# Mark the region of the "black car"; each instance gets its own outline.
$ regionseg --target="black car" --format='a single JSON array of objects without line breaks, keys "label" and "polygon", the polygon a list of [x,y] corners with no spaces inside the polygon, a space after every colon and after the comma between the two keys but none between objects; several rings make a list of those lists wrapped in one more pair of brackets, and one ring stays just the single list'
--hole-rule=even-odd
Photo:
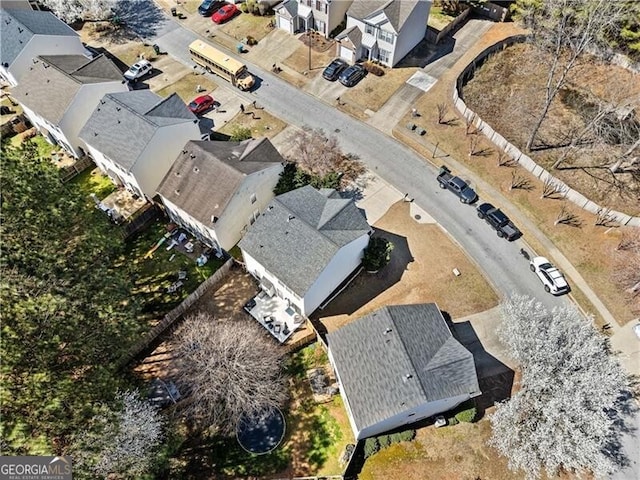
[{"label": "black car", "polygon": [[367,72],[361,64],[357,64],[348,67],[339,75],[339,79],[340,83],[347,87],[351,87],[357,84],[360,80],[366,76]]},{"label": "black car", "polygon": [[342,59],[336,58],[326,67],[322,74],[323,78],[330,81],[334,81],[338,79],[338,77],[343,70],[348,66],[346,62]]},{"label": "black car", "polygon": [[215,11],[225,4],[225,2],[220,0],[204,0],[198,8],[198,13],[203,16],[209,16]]}]

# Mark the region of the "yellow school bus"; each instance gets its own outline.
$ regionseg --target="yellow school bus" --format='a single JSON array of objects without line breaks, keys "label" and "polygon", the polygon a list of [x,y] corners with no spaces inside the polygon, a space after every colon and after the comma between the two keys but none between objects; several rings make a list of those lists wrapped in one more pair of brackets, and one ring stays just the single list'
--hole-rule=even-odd
[{"label": "yellow school bus", "polygon": [[246,65],[213,47],[202,40],[196,40],[189,45],[189,49],[192,60],[204,68],[210,73],[214,73],[229,81],[241,90],[246,91],[250,89],[255,83],[255,79],[248,71]]}]

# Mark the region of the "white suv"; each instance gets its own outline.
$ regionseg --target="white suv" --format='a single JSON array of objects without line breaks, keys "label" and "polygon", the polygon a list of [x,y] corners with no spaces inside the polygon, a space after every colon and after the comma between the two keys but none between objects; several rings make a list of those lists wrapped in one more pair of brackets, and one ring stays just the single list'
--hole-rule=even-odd
[{"label": "white suv", "polygon": [[566,280],[561,272],[549,262],[547,258],[538,256],[530,260],[530,270],[538,275],[544,286],[545,291],[554,295],[559,295],[570,292],[570,288]]},{"label": "white suv", "polygon": [[149,73],[153,70],[152,64],[147,60],[141,60],[132,66],[124,74],[124,78],[129,81],[136,81],[142,77]]}]

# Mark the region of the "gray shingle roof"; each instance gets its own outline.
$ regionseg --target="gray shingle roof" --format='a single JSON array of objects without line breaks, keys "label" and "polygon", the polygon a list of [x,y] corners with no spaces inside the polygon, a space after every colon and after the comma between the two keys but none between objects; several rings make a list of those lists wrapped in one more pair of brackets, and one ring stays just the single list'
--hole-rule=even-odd
[{"label": "gray shingle roof", "polygon": [[[280,4],[281,5],[276,6],[274,10],[285,17],[291,18],[295,18],[297,16],[298,6],[298,0],[286,0]],[[287,14],[289,15],[285,15],[285,11]]]},{"label": "gray shingle roof", "polygon": [[124,92],[108,94],[104,96],[80,132],[79,137],[88,144],[100,151],[127,171],[131,169],[151,140],[158,128],[165,126],[186,122],[197,122],[196,116],[188,110],[185,104],[175,93],[165,99],[148,90],[137,90]]},{"label": "gray shingle roof", "polygon": [[357,26],[353,26],[345,30],[334,38],[338,41],[345,40],[345,39],[349,40],[354,47],[359,47],[361,43],[362,36],[362,32]]},{"label": "gray shingle roof", "polygon": [[347,15],[360,20],[363,20],[373,14],[383,11],[391,24],[396,33],[398,33],[415,7],[423,0],[354,0],[348,10]]},{"label": "gray shingle roof", "polygon": [[14,97],[22,103],[33,110],[53,124],[58,124],[83,84],[117,81],[121,78],[120,70],[103,54],[91,60],[81,55],[63,55],[61,56],[46,56],[38,57],[21,79],[20,84],[12,90]]},{"label": "gray shingle roof", "polygon": [[364,215],[351,200],[342,198],[335,190],[329,189],[317,190],[309,185],[276,197],[264,212],[249,229],[238,245],[298,295],[303,297],[340,248],[370,231]]},{"label": "gray shingle roof", "polygon": [[267,138],[247,140],[242,142],[202,141],[189,141],[178,157],[158,188],[159,194],[205,225],[211,226],[211,216],[221,217],[226,207],[236,191],[247,175],[269,168],[285,161]]},{"label": "gray shingle roof", "polygon": [[35,11],[27,9],[6,9],[2,8],[0,15],[0,63],[11,65],[34,35],[75,36],[79,35],[66,24],[49,12]]},{"label": "gray shingle roof", "polygon": [[474,396],[480,392],[473,357],[452,335],[437,305],[431,304],[388,306],[328,334],[328,344],[345,394],[348,400],[356,426],[361,430],[385,419],[425,403],[467,394]]}]

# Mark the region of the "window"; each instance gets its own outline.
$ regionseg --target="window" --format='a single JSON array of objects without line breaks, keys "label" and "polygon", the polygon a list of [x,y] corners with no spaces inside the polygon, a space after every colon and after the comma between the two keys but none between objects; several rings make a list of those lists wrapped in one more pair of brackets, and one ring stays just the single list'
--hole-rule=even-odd
[{"label": "window", "polygon": [[322,4],[321,0],[316,0],[315,3],[315,10],[320,11],[322,11]]},{"label": "window", "polygon": [[327,14],[328,12],[328,5],[326,2],[324,5],[324,13]]},{"label": "window", "polygon": [[365,33],[368,34],[373,35],[375,31],[375,27],[371,25],[367,24],[365,24]]},{"label": "window", "polygon": [[394,43],[394,37],[393,33],[382,30],[378,30],[378,38],[383,41],[387,43],[392,44]]},{"label": "window", "polygon": [[378,59],[383,63],[388,64],[390,61],[390,52],[387,51],[382,49],[379,49],[378,54]]},{"label": "window", "polygon": [[256,194],[251,194],[250,199],[251,204],[252,204],[256,203],[257,199]]},{"label": "window", "polygon": [[325,30],[326,28],[326,22],[318,20],[315,20],[315,29],[320,32],[324,34],[326,34]]}]

